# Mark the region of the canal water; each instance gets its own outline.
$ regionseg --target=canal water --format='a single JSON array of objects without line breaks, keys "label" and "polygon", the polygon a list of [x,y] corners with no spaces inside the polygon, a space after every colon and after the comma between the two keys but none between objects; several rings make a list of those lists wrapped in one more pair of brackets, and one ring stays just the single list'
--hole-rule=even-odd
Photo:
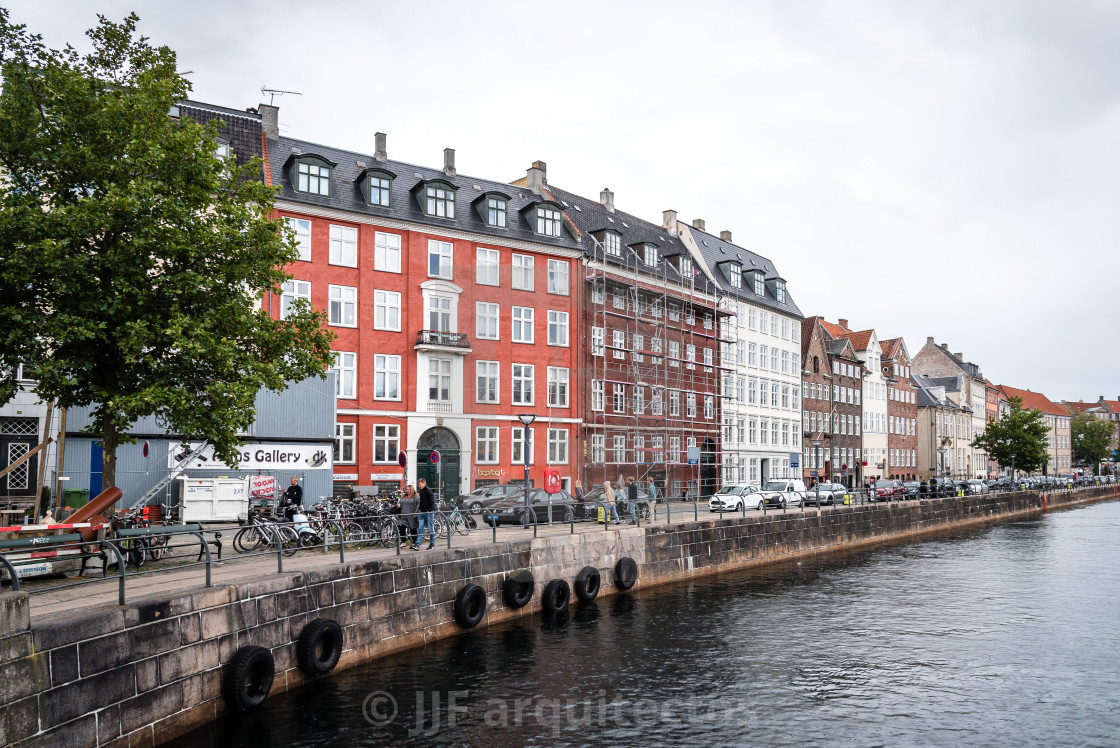
[{"label": "canal water", "polygon": [[221,720],[176,742],[181,746],[663,746],[865,746],[1120,745],[1120,503],[1107,503],[1038,519],[943,535],[930,540],[720,576],[604,599],[556,621],[537,617],[462,635],[369,664],[274,698],[256,713]]}]

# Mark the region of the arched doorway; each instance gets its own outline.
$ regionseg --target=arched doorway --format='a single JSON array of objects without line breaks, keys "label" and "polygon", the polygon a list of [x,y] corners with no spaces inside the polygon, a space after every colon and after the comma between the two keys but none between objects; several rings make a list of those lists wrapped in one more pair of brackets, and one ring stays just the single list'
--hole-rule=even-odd
[{"label": "arched doorway", "polygon": [[[449,501],[453,500],[459,496],[460,474],[460,442],[454,432],[444,427],[437,426],[426,430],[420,437],[417,443],[416,456],[417,480],[424,478],[437,497]],[[439,462],[434,464],[430,460],[433,451],[439,451]]]}]

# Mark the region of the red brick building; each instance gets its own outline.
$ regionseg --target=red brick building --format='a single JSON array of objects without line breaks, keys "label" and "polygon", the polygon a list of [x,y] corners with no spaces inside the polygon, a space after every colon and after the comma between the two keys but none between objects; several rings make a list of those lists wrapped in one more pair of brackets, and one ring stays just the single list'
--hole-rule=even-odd
[{"label": "red brick building", "polygon": [[802,374],[802,395],[804,444],[803,477],[807,487],[819,482],[831,482],[833,471],[833,410],[832,383],[834,378],[827,344],[831,339],[821,325],[821,317],[809,317],[802,322],[801,344],[803,365]]},{"label": "red brick building", "polygon": [[453,150],[445,150],[442,170],[387,159],[385,136],[379,134],[373,153],[351,152],[279,135],[275,107],[261,106],[268,175],[280,189],[276,213],[296,231],[302,257],[288,269],[294,277],[280,295],[265,300],[266,310],[277,316],[299,298],[327,312],[335,343],[338,383],[335,478],[339,485],[353,484],[395,488],[424,476],[433,487],[440,480],[446,496],[454,496],[486,483],[522,481],[525,435],[519,415],[534,416],[529,435],[532,481],[541,486],[545,466],[557,467],[568,485],[579,467],[577,437],[581,403],[578,382],[581,262],[580,243],[563,218],[563,207],[527,189],[457,174]]},{"label": "red brick building", "polygon": [[917,480],[919,476],[918,464],[917,407],[917,396],[910,379],[910,357],[902,337],[881,341],[883,370],[887,378],[888,398],[888,433],[887,472],[888,477],[901,480]]}]

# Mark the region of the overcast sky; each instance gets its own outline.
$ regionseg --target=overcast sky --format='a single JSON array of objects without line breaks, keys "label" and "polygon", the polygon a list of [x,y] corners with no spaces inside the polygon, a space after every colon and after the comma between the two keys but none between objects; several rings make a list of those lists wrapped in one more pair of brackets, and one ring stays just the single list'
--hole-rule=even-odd
[{"label": "overcast sky", "polygon": [[685,220],[705,218],[709,232],[729,229],[738,243],[774,260],[803,312],[877,330],[881,338],[903,335],[913,356],[930,335],[977,363],[993,382],[1041,391],[1055,401],[1120,397],[1120,258],[1120,3],[1106,0],[1003,1],[767,2],[341,2],[156,2],[0,0],[51,45],[84,44],[98,11],[116,20],[135,9],[144,34],[175,49],[194,86],[193,98],[240,109],[258,104],[262,85],[302,92],[277,98],[282,130],[290,136],[372,153],[374,131],[387,132],[390,158],[441,167],[443,147],[454,147],[460,173],[501,180],[515,180],[536,159],[547,161],[549,183],[592,197],[610,186],[620,209],[657,223],[670,207]]}]

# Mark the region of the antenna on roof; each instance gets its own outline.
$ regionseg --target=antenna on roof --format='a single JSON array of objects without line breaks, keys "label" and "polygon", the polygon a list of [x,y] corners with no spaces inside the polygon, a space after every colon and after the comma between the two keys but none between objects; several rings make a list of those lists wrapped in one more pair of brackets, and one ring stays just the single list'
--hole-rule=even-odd
[{"label": "antenna on roof", "polygon": [[276,95],[292,94],[293,95],[302,95],[301,92],[292,91],[267,88],[267,84],[263,84],[261,90],[262,95],[268,95],[270,98],[270,105],[272,104]]}]

